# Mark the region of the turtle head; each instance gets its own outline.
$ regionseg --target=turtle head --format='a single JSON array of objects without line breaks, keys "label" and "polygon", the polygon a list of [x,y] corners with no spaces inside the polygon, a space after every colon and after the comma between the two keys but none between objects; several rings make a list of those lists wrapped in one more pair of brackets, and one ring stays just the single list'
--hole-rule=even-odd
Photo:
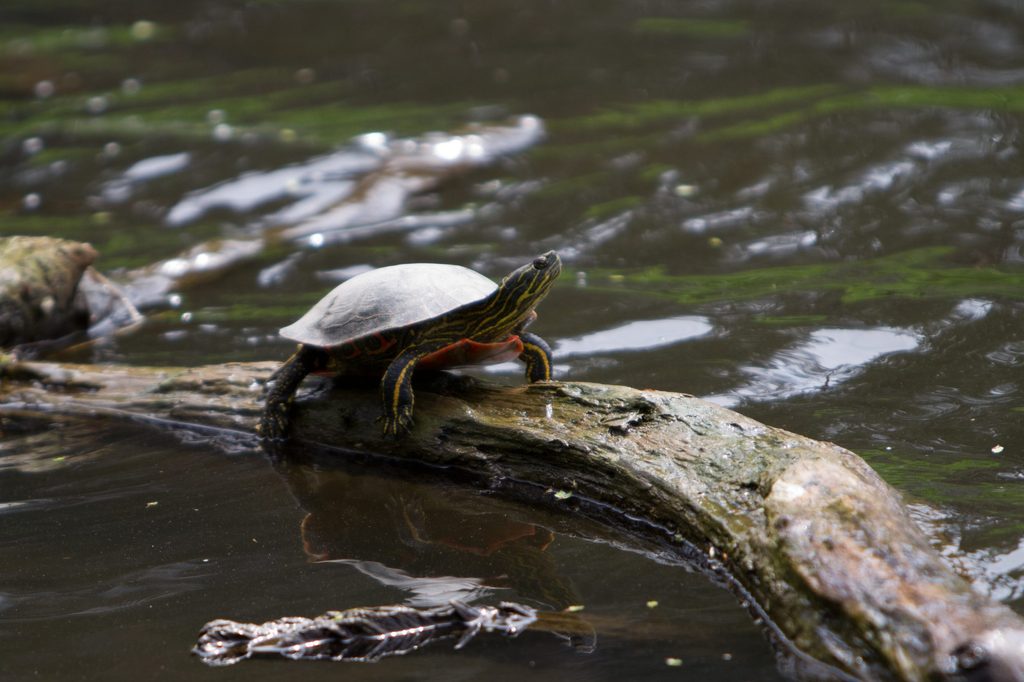
[{"label": "turtle head", "polygon": [[511,273],[502,280],[494,296],[486,322],[495,329],[512,329],[528,318],[534,309],[547,294],[561,271],[561,260],[555,251],[549,251]]}]

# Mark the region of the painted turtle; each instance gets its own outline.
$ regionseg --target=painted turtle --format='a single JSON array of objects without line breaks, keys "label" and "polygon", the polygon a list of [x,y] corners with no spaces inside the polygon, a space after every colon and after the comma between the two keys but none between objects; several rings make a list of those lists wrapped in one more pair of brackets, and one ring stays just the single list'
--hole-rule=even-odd
[{"label": "painted turtle", "polygon": [[381,374],[384,435],[394,437],[411,427],[413,408],[412,373],[418,366],[433,369],[471,364],[484,364],[518,358],[526,363],[526,378],[531,382],[551,380],[551,350],[541,337],[523,331],[536,317],[535,307],[545,297],[561,270],[561,260],[553,250],[508,274],[498,286],[482,275],[464,267],[438,264],[407,264],[381,268],[357,276],[336,287],[298,321],[280,330],[281,335],[299,343],[297,351],[272,375],[259,431],[265,440],[281,440],[287,432],[290,407],[299,384],[309,374]]}]

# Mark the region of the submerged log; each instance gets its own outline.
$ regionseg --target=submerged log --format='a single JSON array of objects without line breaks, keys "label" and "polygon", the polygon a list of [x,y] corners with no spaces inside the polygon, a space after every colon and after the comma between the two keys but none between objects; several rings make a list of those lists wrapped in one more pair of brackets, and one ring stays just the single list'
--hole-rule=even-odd
[{"label": "submerged log", "polygon": [[458,637],[454,649],[461,649],[480,632],[497,632],[513,638],[538,620],[538,613],[530,607],[505,601],[498,606],[473,606],[453,600],[448,606],[420,609],[402,605],[332,611],[314,618],[288,617],[260,624],[244,623],[221,619],[209,622],[202,628],[197,644],[191,651],[210,666],[231,665],[248,658],[279,656],[292,659],[375,662],[386,656],[404,655],[438,641]]},{"label": "submerged log", "polygon": [[[497,486],[548,492],[546,499],[572,512],[596,514],[635,533],[647,533],[682,556],[694,559],[740,594],[777,643],[807,663],[807,656],[830,667],[804,668],[806,675],[871,679],[971,679],[1024,680],[1024,621],[1007,607],[976,592],[933,551],[902,505],[900,496],[853,452],[762,424],[689,395],[566,381],[503,388],[469,379],[427,378],[416,394],[416,423],[411,433],[398,441],[383,439],[378,422],[378,397],[375,386],[337,387],[322,379],[308,381],[295,406],[292,441],[373,452],[468,471]],[[230,364],[192,369],[105,367],[26,363],[3,367],[0,388],[0,414],[59,413],[137,419],[217,429],[252,443],[261,406],[261,388],[276,363]]]}]

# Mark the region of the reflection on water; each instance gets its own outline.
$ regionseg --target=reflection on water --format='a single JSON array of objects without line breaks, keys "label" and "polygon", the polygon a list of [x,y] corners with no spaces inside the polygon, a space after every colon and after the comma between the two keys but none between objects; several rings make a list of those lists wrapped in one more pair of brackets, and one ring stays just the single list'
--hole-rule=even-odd
[{"label": "reflection on water", "polygon": [[1003,601],[1017,600],[1024,596],[1024,539],[1009,547],[975,548],[965,544],[965,537],[957,527],[951,514],[947,511],[921,505],[911,505],[910,510],[914,518],[930,537],[933,545],[959,572],[970,580],[976,590]]},{"label": "reflection on water", "polygon": [[[197,221],[213,210],[223,208],[238,213],[249,213],[266,204],[288,202],[285,206],[260,218],[259,223],[269,227],[288,227],[282,234],[287,239],[309,238],[313,246],[321,246],[327,241],[343,239],[340,230],[346,230],[344,239],[353,238],[352,228],[377,224],[377,229],[360,233],[367,236],[385,231],[379,224],[397,219],[404,214],[410,196],[434,188],[447,175],[492,163],[502,155],[520,152],[538,142],[543,135],[543,127],[538,117],[524,116],[504,126],[476,126],[476,132],[463,135],[432,134],[418,139],[389,140],[381,133],[369,133],[358,137],[351,147],[303,163],[268,171],[251,171],[235,179],[194,191],[171,207],[166,218],[167,225],[178,227]],[[186,163],[170,164],[167,159],[189,158],[185,154],[141,161],[125,171],[125,179],[140,175],[136,170],[141,165],[169,172],[184,170]]]},{"label": "reflection on water", "polygon": [[811,332],[807,340],[795,346],[780,351],[763,366],[743,367],[740,371],[749,378],[747,384],[738,387],[723,395],[704,396],[709,400],[730,407],[749,401],[782,399],[810,391],[823,391],[850,380],[866,369],[869,364],[890,354],[915,350],[922,343],[919,335],[907,330],[879,328],[875,329],[819,329]]},{"label": "reflection on water", "polygon": [[267,218],[271,221],[298,221],[321,212],[331,205],[347,197],[355,185],[348,177],[367,172],[381,165],[379,158],[371,154],[345,150],[322,158],[314,159],[302,165],[262,172],[253,172],[210,188],[197,190],[171,207],[166,219],[171,226],[181,226],[199,219],[215,208],[226,208],[238,213],[248,212],[264,204],[288,199],[294,203]]},{"label": "reflection on water", "polygon": [[[530,669],[558,670],[558,679],[589,680],[605,676],[659,676],[668,656],[681,656],[713,675],[775,680],[775,661],[763,638],[731,593],[709,587],[705,577],[682,570],[680,560],[660,556],[598,524],[550,510],[510,503],[472,486],[458,486],[443,472],[409,472],[383,462],[348,463],[336,454],[318,457],[316,462],[271,464],[255,451],[232,457],[202,446],[184,446],[176,436],[132,429],[118,431],[88,423],[55,422],[6,438],[4,457],[60,463],[58,468],[23,467],[0,470],[0,490],[17,508],[17,523],[0,524],[5,570],[0,586],[0,642],[12,642],[0,664],[3,674],[32,669],[47,679],[78,678],[82,668],[125,667],[105,674],[105,679],[134,679],[139,669],[162,669],[167,679],[195,679],[198,664],[186,655],[200,625],[219,617],[255,622],[359,606],[438,603],[455,595],[484,604],[509,599],[557,611],[569,605],[586,606],[567,620],[561,637],[528,633],[511,643],[478,640],[459,654],[442,645],[381,664],[380,669],[347,668],[342,673],[356,679],[432,675],[427,670],[485,669],[497,677],[530,675]],[[37,647],[56,640],[68,644],[66,656],[39,658]],[[314,666],[301,670],[306,679],[336,679],[338,668]],[[254,665],[247,674],[257,679],[279,679],[280,668]],[[99,454],[91,444],[98,438],[118,446]],[[32,436],[45,432],[61,434],[45,445]],[[52,502],[44,506],[27,504],[40,498]]]},{"label": "reflection on water", "polygon": [[343,470],[315,470],[283,463],[279,468],[307,515],[301,525],[303,548],[311,560],[349,566],[384,585],[408,592],[402,601],[416,607],[442,606],[452,599],[473,600],[496,595],[496,591],[515,589],[519,599],[546,610],[561,610],[580,601],[580,596],[556,571],[546,550],[555,538],[550,530],[508,516],[507,510],[468,490],[440,487],[435,480],[423,486],[408,482],[398,491],[387,493],[389,481],[366,473],[356,476]]},{"label": "reflection on water", "polygon": [[[635,352],[655,349],[702,337],[710,333],[713,329],[707,318],[696,316],[682,316],[653,320],[635,321],[610,329],[601,330],[573,338],[561,339],[553,343],[553,353],[558,360],[579,356],[588,357],[619,352]],[[522,373],[522,365],[512,362],[486,366],[485,371],[496,373]],[[573,365],[559,362],[556,366],[559,376],[570,376]]]},{"label": "reflection on water", "polygon": [[599,331],[573,338],[559,340],[555,346],[554,350],[559,358],[570,357],[576,355],[591,355],[619,351],[633,351],[653,349],[678,343],[703,336],[711,331],[712,327],[707,318],[692,316],[630,322],[619,327]]}]

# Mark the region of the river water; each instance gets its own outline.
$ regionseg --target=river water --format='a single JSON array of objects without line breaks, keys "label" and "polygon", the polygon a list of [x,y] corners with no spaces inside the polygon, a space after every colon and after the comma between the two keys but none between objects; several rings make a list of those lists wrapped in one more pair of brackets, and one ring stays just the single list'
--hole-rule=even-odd
[{"label": "river water", "polygon": [[[0,234],[45,234],[89,241],[102,253],[99,269],[126,280],[154,262],[193,273],[168,292],[152,291],[141,330],[67,355],[66,360],[172,366],[287,358],[290,346],[275,335],[340,280],[371,267],[418,261],[459,263],[495,278],[553,247],[566,267],[533,329],[553,343],[559,377],[686,392],[711,399],[757,419],[856,451],[902,492],[939,549],[980,589],[1024,611],[1024,439],[1021,370],[1024,359],[1024,177],[1020,132],[1024,98],[1024,33],[1017,3],[989,0],[963,3],[865,0],[857,2],[431,2],[4,0],[0,13]],[[371,679],[660,679],[755,680],[784,678],[770,646],[735,597],[697,573],[590,538],[572,519],[480,493],[462,484],[338,461],[276,471],[259,453],[233,450],[197,437],[114,424],[6,419],[0,448],[0,678],[16,680],[194,680],[236,676]],[[201,624],[218,617],[255,621],[375,604],[431,604],[456,596],[489,604],[507,598],[551,609],[573,605],[596,634],[583,646],[541,631],[512,640],[484,636],[457,653],[446,643],[376,664],[247,662],[230,669],[208,669],[188,653]],[[210,239],[230,239],[238,263],[224,271],[202,271],[217,256]],[[499,381],[519,382],[519,368],[501,365],[485,372]]]}]

